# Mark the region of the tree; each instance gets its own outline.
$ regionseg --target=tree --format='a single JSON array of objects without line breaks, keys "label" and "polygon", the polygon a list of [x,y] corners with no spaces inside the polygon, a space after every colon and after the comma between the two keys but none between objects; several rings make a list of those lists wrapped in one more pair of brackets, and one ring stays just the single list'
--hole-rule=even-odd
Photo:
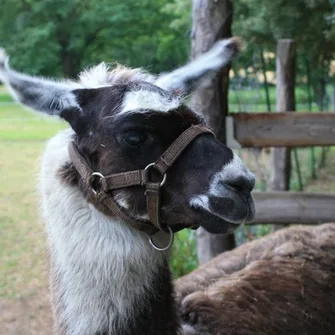
[{"label": "tree", "polygon": [[[235,33],[241,35],[248,43],[250,49],[263,48],[267,51],[275,51],[276,42],[280,39],[294,39],[297,44],[297,51],[299,56],[297,59],[299,68],[306,69],[306,61],[311,71],[312,82],[316,99],[319,100],[322,95],[322,89],[320,89],[320,83],[328,69],[330,60],[332,59],[335,52],[335,33],[334,24],[335,0],[298,0],[294,1],[282,0],[240,0],[235,7],[235,16],[233,28]],[[241,57],[240,62],[245,61],[246,54]]]},{"label": "tree", "polygon": [[[231,37],[231,30],[233,5],[231,0],[222,0],[218,2],[208,1],[193,0],[193,15],[192,38],[192,57],[196,58],[201,54],[207,51],[214,43],[217,39]],[[194,105],[196,110],[201,111],[208,123],[217,135],[218,139],[223,142],[226,142],[225,126],[225,121],[228,109],[229,66],[223,70],[214,78],[209,80],[192,95],[192,105]],[[207,232],[203,228],[199,228],[197,232],[197,245],[199,262],[202,264],[225,250],[229,250],[235,247],[235,240],[233,234],[227,235],[213,235]]]},{"label": "tree", "polygon": [[150,1],[120,0],[116,1],[106,0],[95,1],[91,0],[42,0],[3,0],[0,16],[0,42],[13,56],[11,60],[16,67],[31,73],[37,73],[45,75],[62,75],[73,77],[85,66],[102,61],[117,61],[133,66],[150,67],[151,71],[158,72],[168,70],[184,62],[187,56],[187,37],[178,30],[170,27],[170,23],[175,19],[175,14],[163,10],[168,1],[164,0]]}]

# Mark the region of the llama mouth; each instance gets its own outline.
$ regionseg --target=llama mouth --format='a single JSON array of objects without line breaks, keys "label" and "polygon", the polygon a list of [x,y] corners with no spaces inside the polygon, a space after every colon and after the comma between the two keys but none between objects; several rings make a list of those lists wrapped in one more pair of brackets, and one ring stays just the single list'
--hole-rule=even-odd
[{"label": "llama mouth", "polygon": [[190,203],[193,208],[197,223],[210,233],[217,234],[228,234],[234,231],[242,224],[250,222],[254,219],[255,213],[254,202],[251,195],[235,195],[228,198],[224,198],[202,195],[192,199]]}]

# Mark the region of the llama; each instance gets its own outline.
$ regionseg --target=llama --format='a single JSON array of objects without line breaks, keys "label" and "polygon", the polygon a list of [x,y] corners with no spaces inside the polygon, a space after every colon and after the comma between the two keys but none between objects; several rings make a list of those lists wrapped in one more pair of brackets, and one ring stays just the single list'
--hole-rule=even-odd
[{"label": "llama", "polygon": [[314,227],[294,227],[282,230],[260,239],[246,244],[230,252],[225,252],[187,276],[178,279],[175,283],[176,287],[177,303],[181,316],[183,330],[185,335],[236,335],[259,334],[263,335],[300,334],[310,335],[321,334],[335,334],[335,222]]},{"label": "llama", "polygon": [[184,228],[195,228],[200,225],[210,232],[225,233],[234,230],[240,223],[252,220],[254,216],[254,206],[251,194],[254,184],[254,177],[232,151],[215,139],[200,115],[186,106],[185,99],[203,80],[207,80],[238,54],[240,43],[237,38],[218,41],[212,49],[199,58],[172,72],[155,76],[138,69],[130,69],[120,66],[110,70],[104,63],[80,73],[78,81],[56,81],[22,74],[10,68],[8,58],[3,50],[0,59],[0,77],[19,102],[37,111],[61,117],[69,123],[70,128],[61,132],[48,142],[42,161],[40,184],[43,217],[45,221],[50,253],[50,272],[55,334],[68,335],[133,335],[176,334],[180,331],[168,261],[168,250],[173,241],[173,233]]}]

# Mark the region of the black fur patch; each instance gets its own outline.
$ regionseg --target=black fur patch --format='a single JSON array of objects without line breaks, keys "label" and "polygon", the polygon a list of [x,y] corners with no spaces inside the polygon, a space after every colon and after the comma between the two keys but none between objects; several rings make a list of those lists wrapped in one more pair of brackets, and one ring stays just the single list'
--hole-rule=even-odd
[{"label": "black fur patch", "polygon": [[[146,299],[144,299],[145,305],[142,305],[140,301],[139,302],[134,319],[130,321],[127,329],[121,329],[116,331],[115,334],[119,335],[175,335],[179,333],[179,321],[176,310],[173,288],[167,261],[157,273],[152,284],[152,293],[150,297]],[[106,329],[95,334],[96,335],[111,335]]]}]

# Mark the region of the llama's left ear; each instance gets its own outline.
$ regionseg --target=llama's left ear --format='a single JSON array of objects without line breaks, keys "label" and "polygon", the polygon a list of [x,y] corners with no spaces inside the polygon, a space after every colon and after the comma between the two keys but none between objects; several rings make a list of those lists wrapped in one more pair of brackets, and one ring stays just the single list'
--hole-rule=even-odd
[{"label": "llama's left ear", "polygon": [[80,86],[73,82],[61,82],[53,81],[48,79],[35,77],[20,73],[15,71],[9,67],[9,59],[4,50],[0,48],[0,79],[8,88],[16,100],[29,107],[37,111],[52,115],[56,115],[66,120],[77,133],[82,130],[84,115],[78,96],[82,91],[89,91],[85,89],[79,89]]},{"label": "llama's left ear", "polygon": [[168,91],[171,91],[182,95],[186,95],[192,92],[200,85],[202,80],[212,74],[220,70],[232,60],[240,51],[242,46],[242,42],[239,38],[233,37],[233,38],[217,41],[209,51],[205,53],[195,60],[178,69],[166,74],[163,74],[158,77],[155,83],[158,86]]}]

